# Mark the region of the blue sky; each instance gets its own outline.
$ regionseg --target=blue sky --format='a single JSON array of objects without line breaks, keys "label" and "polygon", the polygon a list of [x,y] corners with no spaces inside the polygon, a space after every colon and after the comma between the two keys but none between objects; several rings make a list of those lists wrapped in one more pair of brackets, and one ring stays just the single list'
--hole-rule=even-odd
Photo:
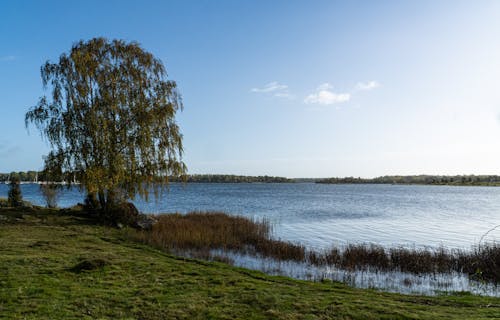
[{"label": "blue sky", "polygon": [[99,36],[137,41],[164,62],[171,79],[176,80],[184,100],[185,110],[177,116],[184,136],[185,160],[191,173],[218,173],[299,177],[354,176],[369,177],[390,174],[500,174],[500,1],[210,1],[14,1],[0,4],[0,171],[42,169],[42,156],[50,150],[34,128],[28,133],[24,127],[24,114],[43,93],[38,69],[47,60],[54,61],[76,41]]}]

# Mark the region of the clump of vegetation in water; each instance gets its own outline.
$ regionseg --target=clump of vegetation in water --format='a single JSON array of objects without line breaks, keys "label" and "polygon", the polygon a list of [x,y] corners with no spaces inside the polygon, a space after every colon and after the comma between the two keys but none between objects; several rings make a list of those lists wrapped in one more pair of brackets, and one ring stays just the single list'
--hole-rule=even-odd
[{"label": "clump of vegetation in water", "polygon": [[185,215],[177,214],[170,214],[160,215],[150,231],[139,232],[136,236],[140,241],[163,248],[177,251],[181,250],[202,252],[216,249],[231,250],[242,253],[257,254],[281,260],[303,261],[305,254],[305,246],[294,244],[288,242],[277,240],[271,238],[271,227],[268,221],[257,221],[239,216],[233,216],[220,212],[193,212]]},{"label": "clump of vegetation in water", "polygon": [[372,244],[351,244],[342,249],[335,248],[321,253],[312,251],[308,253],[307,262],[316,265],[331,265],[350,270],[361,270],[372,268],[383,271],[399,271],[420,274],[446,273],[453,272],[466,273],[476,280],[500,283],[500,246],[496,244],[479,245],[471,250],[450,250],[443,248],[431,249],[387,248]]},{"label": "clump of vegetation in water", "polygon": [[192,255],[203,258],[210,256],[210,251],[219,249],[232,251],[242,254],[250,254],[275,259],[279,261],[291,261],[302,262],[317,266],[333,266],[347,270],[362,270],[373,269],[383,271],[399,271],[417,274],[428,274],[456,272],[469,274],[473,279],[496,283],[500,283],[500,246],[495,244],[481,245],[470,251],[462,250],[448,250],[444,248],[432,249],[387,248],[372,244],[353,244],[339,248],[335,247],[323,252],[308,250],[301,245],[271,238],[271,227],[268,221],[257,221],[243,217],[230,215],[219,212],[193,212],[185,215],[177,214],[170,214],[160,215],[151,230],[144,230],[133,236],[140,241],[175,252],[188,252]]}]

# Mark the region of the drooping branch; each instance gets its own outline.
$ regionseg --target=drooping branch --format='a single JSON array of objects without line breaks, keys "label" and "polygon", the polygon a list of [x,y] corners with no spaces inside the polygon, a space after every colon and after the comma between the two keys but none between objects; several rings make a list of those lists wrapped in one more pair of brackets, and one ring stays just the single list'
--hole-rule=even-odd
[{"label": "drooping branch", "polygon": [[151,187],[154,191],[168,183],[168,175],[185,175],[186,167],[182,160],[183,150],[182,135],[175,120],[176,112],[183,109],[182,101],[175,82],[167,79],[166,71],[161,61],[135,43],[118,40],[109,41],[103,38],[97,38],[87,41],[80,41],[73,46],[69,53],[61,55],[57,63],[46,62],[41,68],[42,84],[50,93],[49,97],[44,96],[25,116],[25,125],[33,124],[49,142],[54,150],[52,155],[57,155],[60,167],[67,171],[80,172],[80,182],[87,191],[100,195],[113,194],[116,189],[122,189],[131,199],[137,194],[147,198]]}]

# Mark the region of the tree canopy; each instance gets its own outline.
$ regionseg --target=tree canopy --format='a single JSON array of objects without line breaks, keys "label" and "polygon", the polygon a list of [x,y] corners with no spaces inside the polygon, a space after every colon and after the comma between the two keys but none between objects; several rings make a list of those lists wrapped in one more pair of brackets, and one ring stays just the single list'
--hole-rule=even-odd
[{"label": "tree canopy", "polygon": [[186,174],[186,167],[182,160],[183,149],[182,136],[175,118],[176,113],[184,107],[175,82],[167,79],[166,70],[162,62],[135,42],[95,38],[90,40],[76,42],[68,53],[63,53],[56,63],[46,62],[41,68],[41,76],[44,88],[50,95],[41,97],[38,103],[26,113],[25,123],[28,128],[31,123],[41,131],[41,135],[50,143],[52,150],[45,158],[45,170],[69,183],[77,179],[89,194],[98,196],[101,206],[105,208],[116,201],[119,193],[132,200],[137,193],[146,199],[151,189],[157,197],[159,191],[169,183],[169,176],[180,176]]}]

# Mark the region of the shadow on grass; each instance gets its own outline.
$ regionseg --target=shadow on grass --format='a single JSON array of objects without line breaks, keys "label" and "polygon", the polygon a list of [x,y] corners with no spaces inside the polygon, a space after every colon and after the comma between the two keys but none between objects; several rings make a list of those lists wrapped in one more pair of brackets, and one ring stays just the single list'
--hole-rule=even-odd
[{"label": "shadow on grass", "polygon": [[69,267],[69,271],[76,273],[80,273],[86,271],[92,271],[104,268],[105,266],[111,264],[108,260],[97,258],[93,259],[84,259],[76,264],[76,265],[70,268]]},{"label": "shadow on grass", "polygon": [[82,210],[80,207],[67,208],[63,209],[52,209],[35,206],[28,207],[6,207],[0,208],[0,225],[5,224],[13,225],[17,224],[32,225],[70,226],[75,225],[97,225],[101,223],[97,215],[91,215]]}]

